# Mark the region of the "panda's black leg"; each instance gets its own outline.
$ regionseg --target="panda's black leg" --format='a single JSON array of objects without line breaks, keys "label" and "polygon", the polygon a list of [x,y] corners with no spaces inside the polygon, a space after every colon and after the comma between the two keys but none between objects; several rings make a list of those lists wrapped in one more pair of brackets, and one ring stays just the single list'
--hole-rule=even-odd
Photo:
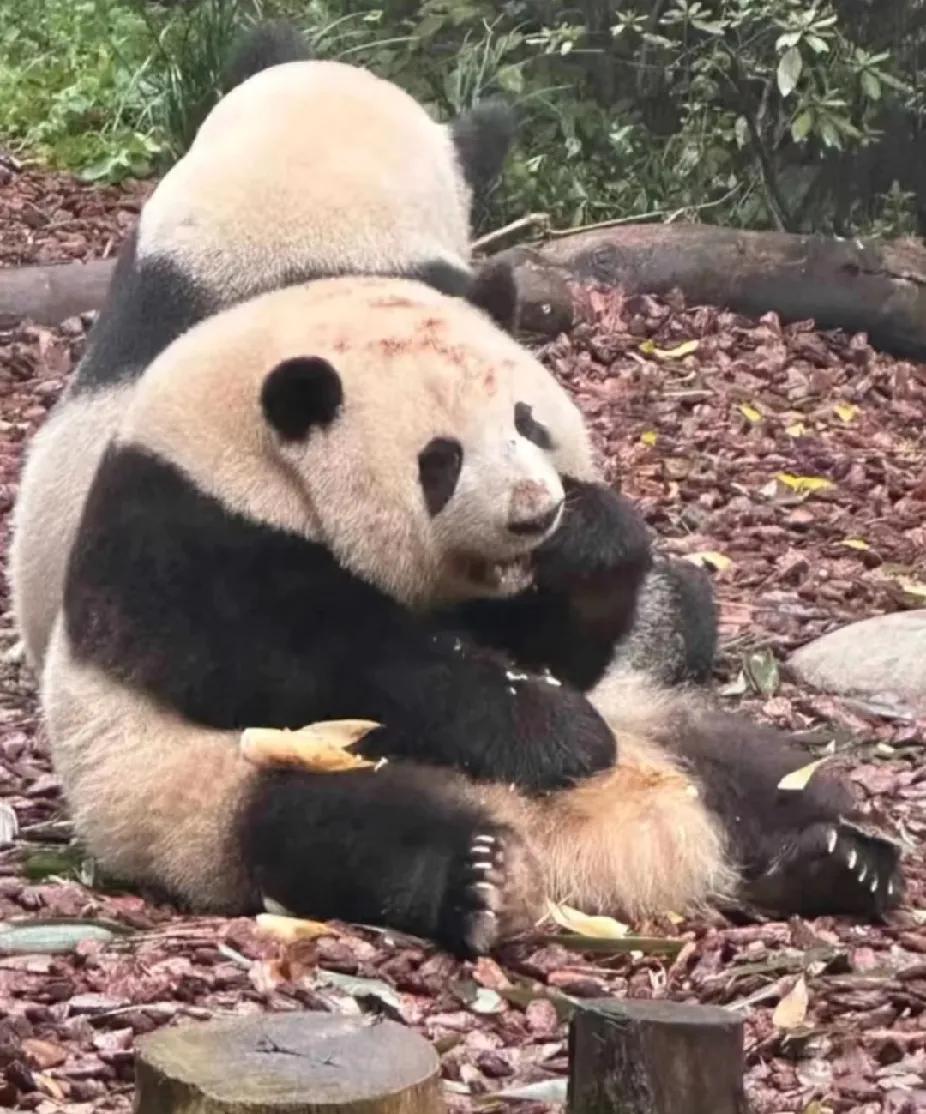
[{"label": "panda's black leg", "polygon": [[679,726],[674,746],[696,773],[707,805],[722,818],[743,877],[742,899],[775,914],[880,916],[900,901],[903,888],[898,848],[885,838],[865,831],[852,819],[857,810],[848,788],[823,771],[816,771],[804,789],[795,792],[778,788],[783,776],[808,764],[809,754],[776,730],[730,715],[706,712]]},{"label": "panda's black leg", "polygon": [[530,926],[539,914],[543,888],[537,863],[520,836],[483,806],[466,780],[445,771],[392,762],[380,768],[325,775],[291,770],[264,770],[258,775],[240,824],[242,848],[260,892],[297,915],[378,924],[435,939],[457,955],[485,954],[503,939]]}]

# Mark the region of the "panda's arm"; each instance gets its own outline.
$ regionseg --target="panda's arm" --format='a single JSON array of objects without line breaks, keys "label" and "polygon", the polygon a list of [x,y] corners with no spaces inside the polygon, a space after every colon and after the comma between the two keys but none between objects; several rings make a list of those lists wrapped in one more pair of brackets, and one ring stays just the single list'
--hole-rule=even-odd
[{"label": "panda's arm", "polygon": [[526,789],[552,789],[612,765],[615,757],[615,736],[581,693],[539,677],[521,677],[503,657],[434,630],[376,588],[344,569],[324,546],[235,515],[193,486],[173,467],[134,449],[107,452],[90,493],[68,572],[65,609],[73,653],[132,687],[140,688],[195,722],[226,729],[260,726],[296,728],[322,719],[366,718],[384,725],[365,740],[370,754],[409,758],[463,769],[475,777],[512,782]]},{"label": "panda's arm", "polygon": [[642,583],[653,562],[645,522],[631,502],[603,485],[564,479],[566,509],[561,526],[535,553],[535,583],[530,589],[510,599],[474,601],[445,614],[445,622],[459,624],[481,643],[506,651],[525,667],[549,669],[560,678],[586,691],[602,677],[614,655],[616,644],[628,634],[632,626]]}]

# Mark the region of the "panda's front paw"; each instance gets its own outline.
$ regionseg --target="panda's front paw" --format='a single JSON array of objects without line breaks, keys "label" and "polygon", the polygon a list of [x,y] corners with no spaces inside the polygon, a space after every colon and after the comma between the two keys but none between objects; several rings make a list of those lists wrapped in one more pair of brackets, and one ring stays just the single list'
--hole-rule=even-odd
[{"label": "panda's front paw", "polygon": [[641,515],[630,501],[602,485],[571,481],[566,484],[566,508],[561,525],[551,538],[539,546],[534,556],[535,585],[540,589],[566,593],[584,620],[622,627],[629,625],[643,579],[653,564],[648,532]]},{"label": "panda's front paw", "polygon": [[531,927],[539,915],[543,889],[539,865],[525,842],[511,829],[504,826],[489,826],[474,833],[468,849],[450,869],[439,929],[442,940],[450,951],[467,958],[487,954],[503,941]]},{"label": "panda's front paw", "polygon": [[769,848],[769,866],[744,887],[744,897],[752,904],[772,912],[811,916],[827,914],[878,918],[899,904],[904,890],[899,851],[896,845],[883,837],[867,832],[848,821],[840,820],[836,822],[816,822],[781,839],[779,846]]},{"label": "panda's front paw", "polygon": [[516,782],[525,791],[548,791],[567,787],[587,777],[613,767],[617,759],[618,745],[614,732],[582,693],[559,682],[548,673],[533,675],[515,675],[508,692],[515,702],[515,750],[513,755],[518,767]]}]

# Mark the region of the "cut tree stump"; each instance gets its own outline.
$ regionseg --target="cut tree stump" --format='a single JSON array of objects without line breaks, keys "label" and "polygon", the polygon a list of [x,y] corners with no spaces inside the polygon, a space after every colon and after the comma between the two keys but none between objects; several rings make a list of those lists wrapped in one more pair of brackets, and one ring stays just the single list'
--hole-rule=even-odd
[{"label": "cut tree stump", "polygon": [[569,1034],[570,1075],[568,1098],[569,1114],[745,1114],[743,1040],[743,1021],[735,1014],[722,1008],[657,1001],[603,999],[583,1003],[575,1011]]},{"label": "cut tree stump", "polygon": [[161,1030],[140,1040],[137,1048],[135,1114],[445,1114],[438,1056],[430,1043],[412,1031],[389,1020],[372,1022],[318,1013],[301,1012],[225,1019]]}]

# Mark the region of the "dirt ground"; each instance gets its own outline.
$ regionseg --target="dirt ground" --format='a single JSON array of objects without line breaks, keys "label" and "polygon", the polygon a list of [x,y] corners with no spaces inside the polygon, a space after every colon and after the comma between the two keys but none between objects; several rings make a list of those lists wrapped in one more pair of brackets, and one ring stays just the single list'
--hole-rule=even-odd
[{"label": "dirt ground", "polygon": [[[489,1109],[497,1091],[563,1078],[567,1067],[562,995],[660,997],[735,1006],[746,1018],[749,1098],[756,1114],[845,1112],[907,1114],[926,1108],[926,764],[923,760],[924,725],[905,708],[811,694],[794,687],[776,668],[791,648],[855,619],[923,604],[926,579],[926,368],[878,355],[863,337],[818,333],[810,323],[782,327],[772,314],[755,322],[709,307],[584,290],[577,292],[583,323],[540,353],[587,413],[610,477],[640,501],[665,550],[711,563],[722,608],[723,656],[717,673],[724,700],[783,727],[810,732],[813,754],[832,741],[862,801],[909,841],[907,906],[883,926],[838,919],[734,925],[719,917],[684,922],[673,916],[634,929],[658,939],[652,950],[604,953],[564,947],[549,934],[513,945],[493,960],[459,964],[418,940],[337,925],[328,936],[287,947],[259,935],[252,921],[188,918],[136,896],[93,888],[92,866],[68,845],[69,828],[38,723],[34,680],[15,659],[5,580],[0,595],[0,919],[74,917],[112,919],[128,930],[107,940],[83,939],[70,954],[0,953],[0,1107],[43,1112],[129,1111],[135,1037],[168,1023],[235,1013],[312,1008],[347,1013],[373,1009],[404,1021],[437,1043],[452,1106]],[[116,249],[149,186],[98,190],[57,175],[21,171],[0,159],[0,266],[104,256]],[[88,322],[74,319],[53,330],[0,320],[0,552],[5,552],[22,453],[80,356]],[[544,1110],[544,1103],[519,1101],[517,1109]]]}]

